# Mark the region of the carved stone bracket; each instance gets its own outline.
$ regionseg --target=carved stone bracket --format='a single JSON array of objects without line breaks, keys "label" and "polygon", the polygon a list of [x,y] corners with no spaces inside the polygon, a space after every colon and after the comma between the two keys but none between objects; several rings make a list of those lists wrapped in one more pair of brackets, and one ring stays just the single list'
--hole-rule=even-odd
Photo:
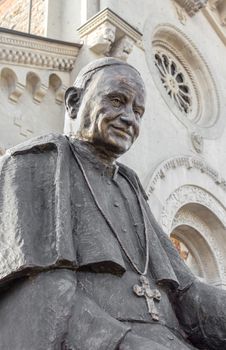
[{"label": "carved stone bracket", "polygon": [[113,43],[115,39],[115,35],[116,29],[111,23],[107,22],[106,22],[97,27],[95,31],[91,32],[87,37],[87,44],[89,48],[93,51],[98,54],[105,54],[109,53],[110,50]]},{"label": "carved stone bracket", "polygon": [[17,103],[19,99],[23,93],[25,88],[25,85],[19,82],[15,82],[15,85],[13,86],[11,86],[11,90],[9,94],[9,98],[12,102]]},{"label": "carved stone bracket", "polygon": [[185,9],[185,10],[191,17],[195,15],[199,10],[206,6],[208,0],[175,0],[181,7]]},{"label": "carved stone bracket", "polygon": [[41,103],[46,94],[48,90],[48,87],[42,83],[38,85],[35,90],[33,94],[33,98],[36,103]]},{"label": "carved stone bracket", "polygon": [[134,45],[141,46],[142,34],[114,13],[114,12],[107,8],[100,12],[96,15],[90,19],[82,26],[78,30],[81,37],[91,50],[100,55],[110,55],[121,59],[126,60],[128,56],[131,52]]},{"label": "carved stone bracket", "polygon": [[1,28],[0,31],[0,63],[6,63],[17,65],[26,65],[33,66],[45,69],[51,69],[68,72],[72,70],[74,66],[81,45],[62,42],[56,40],[43,38],[32,35],[18,33]]}]

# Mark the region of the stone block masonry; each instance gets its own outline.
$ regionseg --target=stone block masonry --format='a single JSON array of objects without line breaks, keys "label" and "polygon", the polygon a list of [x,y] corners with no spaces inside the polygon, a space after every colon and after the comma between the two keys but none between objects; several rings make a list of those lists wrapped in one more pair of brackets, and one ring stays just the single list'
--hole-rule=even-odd
[{"label": "stone block masonry", "polygon": [[[30,0],[0,0],[0,26],[6,28],[20,31],[25,32],[29,32],[29,22]],[[32,34],[43,36],[45,35],[45,6],[46,0],[32,0],[30,32]]]}]

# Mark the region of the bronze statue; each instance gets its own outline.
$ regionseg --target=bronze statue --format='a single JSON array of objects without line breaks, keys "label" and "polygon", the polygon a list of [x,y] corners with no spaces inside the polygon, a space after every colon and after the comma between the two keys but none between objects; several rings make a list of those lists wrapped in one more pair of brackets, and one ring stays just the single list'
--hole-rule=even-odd
[{"label": "bronze statue", "polygon": [[10,150],[3,158],[0,165],[0,278],[1,288],[0,311],[0,350],[42,350],[46,349],[83,350],[147,350],[226,349],[226,292],[200,282],[185,265],[167,237],[155,221],[147,203],[147,197],[134,171],[117,162],[117,158],[129,149],[138,136],[145,107],[145,87],[139,73],[127,63],[111,58],[103,58],[88,65],[80,72],[73,87],[69,88],[65,95],[66,108],[70,119],[80,118],[80,125],[77,134],[69,137],[52,134],[31,140]]}]

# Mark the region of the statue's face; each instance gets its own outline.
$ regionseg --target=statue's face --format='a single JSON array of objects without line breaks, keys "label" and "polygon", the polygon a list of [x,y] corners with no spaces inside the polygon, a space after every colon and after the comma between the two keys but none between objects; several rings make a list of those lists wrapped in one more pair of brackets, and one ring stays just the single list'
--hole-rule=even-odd
[{"label": "statue's face", "polygon": [[79,133],[83,138],[99,148],[101,147],[107,153],[114,153],[117,157],[127,151],[139,135],[141,119],[144,112],[145,96],[145,90],[143,82],[141,78],[137,72],[128,66],[112,66],[103,69],[93,75],[92,79],[85,92],[79,111],[81,122]]}]

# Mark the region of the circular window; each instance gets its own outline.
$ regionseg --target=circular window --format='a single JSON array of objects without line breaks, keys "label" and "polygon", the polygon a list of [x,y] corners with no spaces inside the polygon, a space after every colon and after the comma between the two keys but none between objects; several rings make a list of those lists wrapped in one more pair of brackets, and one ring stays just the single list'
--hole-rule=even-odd
[{"label": "circular window", "polygon": [[147,62],[157,87],[165,101],[169,107],[179,120],[183,122],[192,132],[195,131],[206,137],[211,137],[212,128],[217,122],[219,115],[219,101],[214,80],[205,61],[191,41],[183,33],[173,26],[169,25],[161,25],[156,28],[152,37],[151,46],[147,51],[145,47]]},{"label": "circular window", "polygon": [[176,105],[180,112],[185,113],[189,119],[192,119],[192,115],[197,115],[198,111],[198,93],[189,74],[180,62],[180,60],[170,51],[172,50],[167,50],[160,46],[155,48],[155,53],[154,57],[155,61],[155,65],[159,74],[160,79],[164,88],[165,88],[167,94]]}]

